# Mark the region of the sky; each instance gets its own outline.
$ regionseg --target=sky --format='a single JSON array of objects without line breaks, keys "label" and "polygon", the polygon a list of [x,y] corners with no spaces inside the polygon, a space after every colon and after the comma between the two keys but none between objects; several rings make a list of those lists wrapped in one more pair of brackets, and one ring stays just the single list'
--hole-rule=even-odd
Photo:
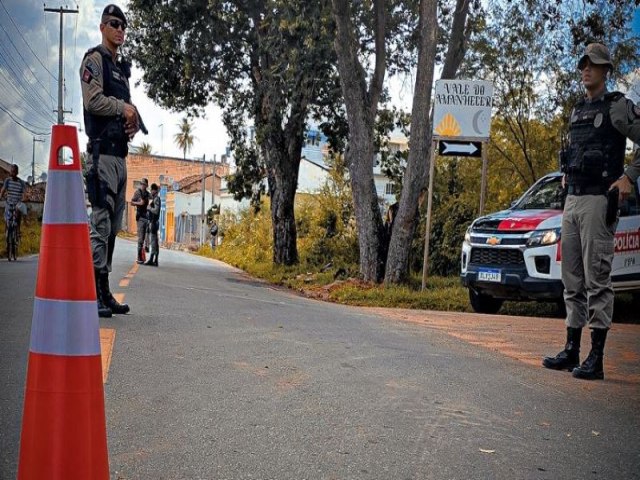
[{"label": "sky", "polygon": [[[30,131],[50,133],[50,125],[56,122],[57,94],[59,35],[59,13],[44,13],[42,0],[0,0],[0,159],[19,164],[22,178],[30,176],[34,134]],[[82,107],[79,73],[79,66],[85,51],[101,42],[101,38],[98,26],[102,10],[108,1],[78,0],[79,14],[64,14],[64,55],[65,109],[73,112],[65,114],[66,123],[83,128]],[[143,85],[134,86],[141,77],[141,72],[134,64],[131,77],[132,100],[141,112],[150,134],[146,136],[139,132],[133,141],[134,146],[144,142],[150,143],[155,154],[182,157],[182,151],[174,144],[174,136],[178,131],[178,125],[184,114],[163,109],[146,96]],[[201,158],[204,154],[208,159],[224,153],[229,139],[221,120],[221,112],[216,106],[206,108],[204,118],[194,119],[195,144],[188,156]],[[398,107],[411,110],[413,77],[406,76],[388,80],[393,103]],[[36,177],[46,170],[49,154],[49,135],[35,135],[44,143],[35,143]],[[75,7],[74,3],[66,4],[58,0],[51,0],[45,4],[48,8]],[[640,9],[636,9],[632,29],[640,35]],[[87,139],[83,131],[79,131],[80,148],[84,149]],[[16,122],[24,124],[28,129],[20,127]],[[13,116],[13,121],[7,111]]]}]

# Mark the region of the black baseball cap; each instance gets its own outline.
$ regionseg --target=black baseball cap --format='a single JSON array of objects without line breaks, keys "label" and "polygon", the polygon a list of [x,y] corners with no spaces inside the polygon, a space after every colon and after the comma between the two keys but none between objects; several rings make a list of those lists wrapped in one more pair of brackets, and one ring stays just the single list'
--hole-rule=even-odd
[{"label": "black baseball cap", "polygon": [[126,18],[123,12],[117,5],[113,4],[108,4],[104,9],[102,15],[103,19],[106,16],[115,17],[123,21],[126,26],[127,22]]}]

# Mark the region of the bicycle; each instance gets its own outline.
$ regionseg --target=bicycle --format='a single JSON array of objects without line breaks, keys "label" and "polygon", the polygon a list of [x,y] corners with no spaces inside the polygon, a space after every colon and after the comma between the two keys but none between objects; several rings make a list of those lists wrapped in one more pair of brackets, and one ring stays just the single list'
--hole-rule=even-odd
[{"label": "bicycle", "polygon": [[12,260],[17,261],[17,256],[20,237],[19,233],[18,214],[15,204],[7,207],[10,211],[6,226],[6,241],[8,261]]}]

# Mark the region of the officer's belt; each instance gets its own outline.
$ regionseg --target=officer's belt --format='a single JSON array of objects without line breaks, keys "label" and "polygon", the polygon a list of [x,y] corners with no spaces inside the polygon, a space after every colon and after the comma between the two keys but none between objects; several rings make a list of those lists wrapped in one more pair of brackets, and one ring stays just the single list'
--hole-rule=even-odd
[{"label": "officer's belt", "polygon": [[567,188],[568,195],[580,196],[585,195],[603,195],[607,193],[609,187],[602,185],[573,185],[569,184]]},{"label": "officer's belt", "polygon": [[[128,152],[128,148],[127,144],[117,144],[113,142],[101,140],[98,144],[99,146],[98,150],[99,154],[103,155],[107,155],[119,157],[123,158],[127,156]],[[91,139],[88,146],[88,151],[92,151],[91,144]]]}]

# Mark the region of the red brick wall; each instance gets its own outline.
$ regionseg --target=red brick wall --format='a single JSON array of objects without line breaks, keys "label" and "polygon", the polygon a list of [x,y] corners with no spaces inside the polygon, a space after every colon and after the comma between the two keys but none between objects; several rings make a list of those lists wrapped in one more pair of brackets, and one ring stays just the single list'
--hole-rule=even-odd
[{"label": "red brick wall", "polygon": [[[153,182],[157,184],[168,184],[171,188],[170,180],[177,182],[185,177],[202,174],[202,161],[185,160],[178,158],[149,155],[130,154],[127,158],[127,183],[126,192],[127,210],[124,228],[131,233],[136,233],[135,208],[129,203],[135,191],[134,182],[147,177],[150,186]],[[214,181],[214,194],[219,196],[220,186],[220,179],[209,176],[206,182],[206,189],[211,192],[211,182]],[[225,176],[229,173],[229,165],[216,164],[216,175]],[[206,162],[205,173],[211,173],[213,165]],[[164,181],[160,183],[160,175],[164,176]]]}]

